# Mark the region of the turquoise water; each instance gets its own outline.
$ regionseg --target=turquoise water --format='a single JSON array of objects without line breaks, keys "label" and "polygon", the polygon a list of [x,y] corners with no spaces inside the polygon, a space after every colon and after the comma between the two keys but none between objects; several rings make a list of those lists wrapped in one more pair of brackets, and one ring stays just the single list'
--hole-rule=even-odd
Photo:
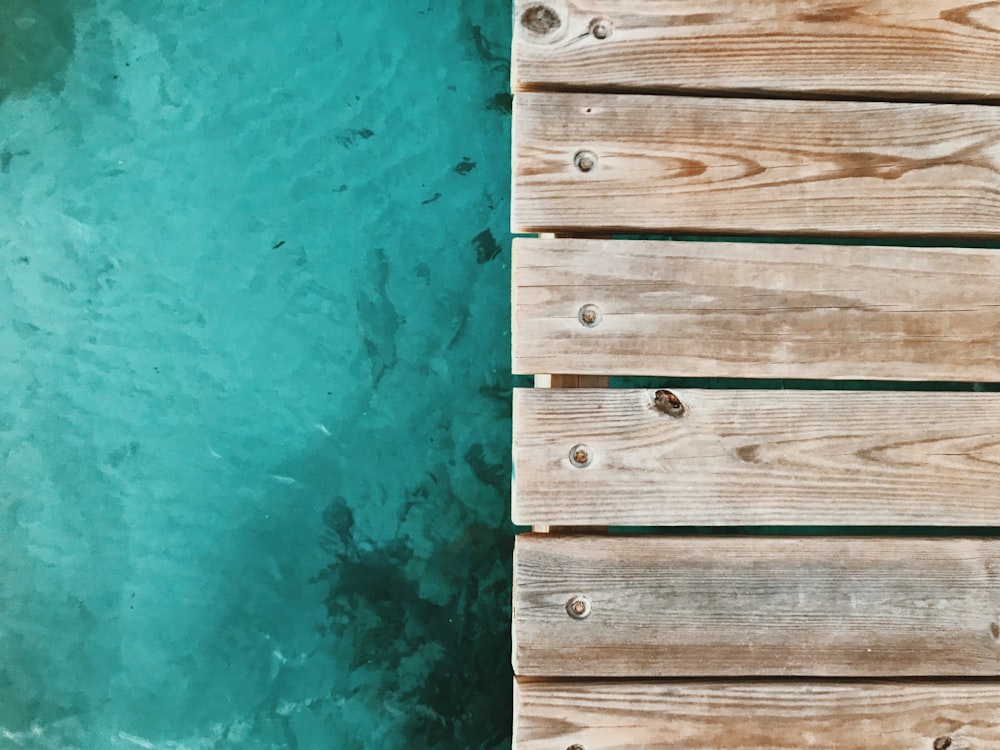
[{"label": "turquoise water", "polygon": [[385,0],[374,5],[314,0],[6,0],[0,14],[0,748],[488,748],[509,746],[509,235],[508,1]]}]

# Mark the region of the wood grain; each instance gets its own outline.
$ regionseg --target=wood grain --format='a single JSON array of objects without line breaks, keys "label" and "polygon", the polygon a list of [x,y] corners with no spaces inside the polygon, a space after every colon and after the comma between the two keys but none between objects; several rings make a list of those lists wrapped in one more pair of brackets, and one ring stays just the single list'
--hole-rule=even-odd
[{"label": "wood grain", "polygon": [[554,374],[536,374],[534,387],[541,389],[555,389],[596,388],[608,388],[608,376]]},{"label": "wood grain", "polygon": [[1000,685],[977,682],[864,682],[796,681],[732,683],[702,682],[520,682],[515,687],[514,750],[548,750],[579,746],[591,750],[803,750],[914,750],[994,748],[1000,746]]},{"label": "wood grain", "polygon": [[[516,0],[512,79],[514,90],[545,88],[765,92],[923,99],[993,99],[1000,96],[1000,8],[997,3],[954,0],[854,0],[848,3],[831,0],[597,0]],[[592,31],[595,19],[601,19],[608,31],[601,40]],[[530,10],[549,7],[551,15]]]},{"label": "wood grain", "polygon": [[[607,376],[582,376],[567,374],[536,374],[534,378],[534,388],[541,390],[550,389],[604,388],[608,387],[609,381]],[[537,533],[548,533],[554,530],[549,523],[542,524],[531,524],[532,530]]]},{"label": "wood grain", "polygon": [[[857,525],[1000,526],[1000,393],[977,393],[726,390],[671,389],[683,406],[680,417],[658,410],[654,390],[594,390],[550,391],[514,390],[514,442],[513,521],[525,525]],[[588,446],[592,463],[579,469],[570,462],[570,449],[579,443]]]},{"label": "wood grain", "polygon": [[[1000,251],[971,249],[581,240],[519,240],[514,241],[513,371],[517,373],[570,372],[585,374],[713,377],[994,381],[1000,379]],[[592,328],[580,323],[579,310],[592,303],[602,315]]]},{"label": "wood grain", "polygon": [[[1000,235],[1000,108],[970,105],[761,100],[595,94],[527,93],[514,97],[512,226],[516,232],[697,232],[735,234],[774,233],[901,236],[906,235],[993,237]],[[576,155],[587,154],[593,168],[582,172]]]},{"label": "wood grain", "polygon": [[[561,536],[527,534],[518,537],[515,546],[513,616],[514,668],[518,675],[580,678],[764,676],[899,677],[1000,676],[1000,541],[967,539],[745,537]],[[575,621],[567,613],[567,602],[576,595],[588,596],[593,606],[589,618]]]}]

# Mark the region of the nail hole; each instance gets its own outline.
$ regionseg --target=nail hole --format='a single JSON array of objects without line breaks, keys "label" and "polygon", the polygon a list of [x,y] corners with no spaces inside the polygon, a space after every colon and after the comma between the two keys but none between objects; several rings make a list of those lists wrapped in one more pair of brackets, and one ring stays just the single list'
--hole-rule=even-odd
[{"label": "nail hole", "polygon": [[528,7],[522,14],[520,21],[522,26],[534,33],[541,35],[545,35],[559,28],[561,24],[559,17],[553,9],[544,5],[539,4]]},{"label": "nail hole", "polygon": [[578,468],[583,468],[589,466],[592,459],[591,452],[588,446],[582,444],[578,444],[571,449],[569,455],[570,460],[573,465]]},{"label": "nail hole", "polygon": [[593,328],[600,324],[602,318],[602,314],[600,310],[596,305],[590,304],[585,304],[578,310],[578,319],[582,326]]},{"label": "nail hole", "polygon": [[588,597],[581,595],[570,597],[566,605],[567,614],[573,619],[582,620],[587,618],[591,613],[591,602]]},{"label": "nail hole", "polygon": [[947,750],[951,747],[952,743],[952,739],[947,736],[942,736],[935,739],[933,743],[933,750]]},{"label": "nail hole", "polygon": [[592,171],[596,165],[597,158],[596,155],[589,151],[578,151],[574,158],[574,163],[579,170],[586,173]]}]

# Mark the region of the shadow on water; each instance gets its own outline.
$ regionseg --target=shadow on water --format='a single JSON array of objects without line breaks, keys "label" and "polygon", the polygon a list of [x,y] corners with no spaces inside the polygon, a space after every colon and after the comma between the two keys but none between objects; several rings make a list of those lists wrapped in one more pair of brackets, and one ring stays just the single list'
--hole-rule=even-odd
[{"label": "shadow on water", "polygon": [[25,95],[41,87],[54,92],[60,92],[64,84],[64,75],[75,48],[75,15],[91,6],[91,0],[6,0],[0,7],[0,101],[10,96]]},{"label": "shadow on water", "polygon": [[[449,590],[446,600],[432,600],[421,594],[421,582],[406,573],[416,553],[404,538],[387,539],[370,548],[359,549],[351,537],[354,514],[342,496],[332,500],[323,516],[326,529],[324,547],[332,561],[316,578],[330,587],[326,599],[331,634],[350,630],[358,646],[351,668],[373,668],[385,676],[384,690],[392,695],[394,702],[412,707],[403,730],[420,747],[493,748],[509,736],[510,697],[509,642],[509,571],[512,542],[511,535],[483,523],[470,523],[460,539],[436,549],[430,562],[436,576],[445,580]],[[440,493],[443,498],[454,498],[454,489],[433,480],[416,490],[417,498],[424,492]],[[408,663],[417,653],[423,657],[419,666]]]},{"label": "shadow on water", "polygon": [[[510,376],[496,375],[469,383],[464,399],[480,417],[480,431],[472,435],[454,431],[452,414],[446,411],[424,426],[419,440],[437,445],[433,461],[411,468],[401,498],[387,502],[393,530],[375,538],[361,529],[356,517],[373,498],[331,494],[323,509],[320,546],[328,564],[311,580],[325,591],[328,636],[333,642],[347,638],[353,645],[349,668],[373,675],[379,693],[392,705],[404,707],[401,731],[417,747],[494,748],[509,745],[511,707],[510,630],[510,585],[513,538],[509,504],[510,453],[506,449],[495,453],[488,446],[510,444]],[[444,395],[425,385],[427,401],[439,401]],[[380,444],[377,432],[358,442],[368,446]],[[383,392],[399,386],[386,379]]]},{"label": "shadow on water", "polygon": [[[385,460],[376,447],[391,439],[369,404],[367,422],[359,418],[356,428],[307,451],[279,471],[297,476],[298,483],[273,489],[265,503],[284,519],[242,529],[247,547],[262,545],[268,536],[288,537],[298,534],[300,546],[288,546],[283,553],[321,562],[307,582],[299,578],[298,586],[309,586],[324,603],[325,621],[315,624],[321,638],[318,646],[353,678],[336,680],[324,703],[330,706],[362,696],[364,704],[385,710],[386,724],[393,725],[382,738],[347,729],[342,738],[345,747],[367,747],[371,741],[406,742],[387,746],[491,750],[509,745],[511,712],[510,597],[513,526],[509,524],[509,450],[493,455],[483,442],[468,443],[454,437],[448,414],[426,426],[420,439],[437,443],[436,457],[423,465],[412,465],[402,478],[404,488],[397,498],[390,483],[352,481],[348,467]],[[468,398],[476,400],[476,408],[495,417],[490,433],[472,439],[509,443],[509,378],[470,384]],[[305,491],[312,522],[278,510],[301,507]],[[370,508],[386,520],[381,531],[372,531]],[[285,726],[289,747],[297,746],[294,728]],[[391,388],[397,374],[387,370],[384,388]],[[297,566],[290,556],[279,563],[283,569]]]},{"label": "shadow on water", "polygon": [[[407,304],[390,282],[399,271],[389,268],[387,254],[375,248],[367,257],[366,284],[355,292],[363,347],[357,373],[371,384],[370,392],[323,419],[323,429],[303,452],[268,470],[290,480],[271,488],[262,503],[269,515],[253,519],[230,544],[232,550],[271,550],[281,570],[294,571],[280,585],[284,597],[309,587],[308,599],[323,602],[314,648],[344,672],[308,710],[338,712],[337,706],[349,702],[348,718],[362,715],[356,708],[383,714],[384,727],[342,729],[341,747],[416,747],[485,750],[509,746],[511,726],[510,589],[513,536],[509,507],[511,386],[502,334],[507,318],[483,314],[456,298],[441,316],[451,321],[444,329],[400,314]],[[483,309],[493,310],[493,295],[505,299],[509,238],[495,257],[477,264],[475,240],[465,250],[483,285],[469,289],[470,298],[487,294]],[[259,716],[284,730],[288,747],[297,747],[304,737],[289,717],[277,716],[262,703]],[[452,365],[439,373],[432,362],[445,356]],[[417,309],[430,310],[428,302],[406,297]],[[416,337],[426,355],[412,360]],[[269,698],[273,705],[283,701],[280,691]]]}]

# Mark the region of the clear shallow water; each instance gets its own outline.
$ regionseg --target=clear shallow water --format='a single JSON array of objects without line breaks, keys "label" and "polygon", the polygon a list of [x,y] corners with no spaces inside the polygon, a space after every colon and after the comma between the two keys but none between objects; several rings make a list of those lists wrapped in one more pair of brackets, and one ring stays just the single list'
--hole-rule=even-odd
[{"label": "clear shallow water", "polygon": [[347,2],[226,0],[10,0],[0,10],[0,615],[0,748],[487,748],[509,746],[509,563],[508,186],[509,180],[508,3],[500,0]]}]

